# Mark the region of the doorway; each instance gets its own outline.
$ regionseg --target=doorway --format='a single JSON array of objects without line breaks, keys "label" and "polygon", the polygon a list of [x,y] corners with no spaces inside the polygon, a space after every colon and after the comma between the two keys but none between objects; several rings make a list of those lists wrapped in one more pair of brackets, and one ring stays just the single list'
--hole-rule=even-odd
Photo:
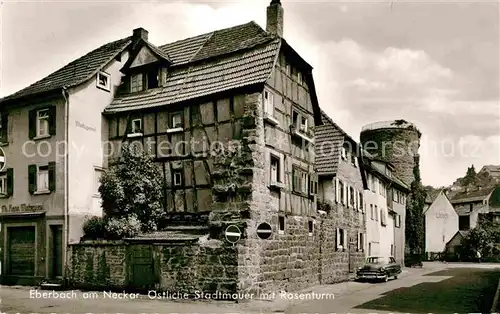
[{"label": "doorway", "polygon": [[62,259],[63,255],[63,248],[62,225],[50,225],[50,233],[51,237],[50,244],[50,270],[51,278],[55,278],[62,277],[63,267]]},{"label": "doorway", "polygon": [[7,275],[30,276],[35,276],[35,250],[36,252],[35,233],[36,230],[34,226],[28,226],[26,227],[7,227],[7,248],[6,252],[7,256]]}]

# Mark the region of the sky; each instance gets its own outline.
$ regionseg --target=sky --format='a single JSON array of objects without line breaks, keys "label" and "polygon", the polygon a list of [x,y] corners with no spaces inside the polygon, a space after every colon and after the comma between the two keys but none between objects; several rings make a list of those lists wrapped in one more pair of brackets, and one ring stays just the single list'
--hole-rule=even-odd
[{"label": "sky", "polygon": [[[470,2],[460,1],[307,1],[281,0],[285,11],[284,37],[314,69],[313,73],[320,105],[351,137],[358,140],[362,126],[378,121],[403,119],[414,123],[422,133],[420,152],[420,164],[423,183],[437,187],[451,184],[455,179],[464,175],[468,166],[474,164],[478,171],[485,164],[500,164],[499,4],[495,1]],[[0,9],[0,98],[31,84],[86,53],[108,42],[131,35],[134,28],[143,27],[149,31],[149,41],[158,45],[223,28],[245,23],[254,20],[265,29],[267,0],[213,1],[110,1],[106,2],[88,1],[76,2],[67,0],[46,2],[2,2]]]}]

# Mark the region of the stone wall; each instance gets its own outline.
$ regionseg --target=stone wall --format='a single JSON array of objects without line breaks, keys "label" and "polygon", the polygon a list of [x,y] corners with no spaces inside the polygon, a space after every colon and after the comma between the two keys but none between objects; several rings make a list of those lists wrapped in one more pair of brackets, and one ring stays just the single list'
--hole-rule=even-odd
[{"label": "stone wall", "polygon": [[420,144],[420,133],[414,126],[405,128],[386,128],[368,129],[361,132],[360,136],[360,140],[365,150],[379,159],[393,164],[395,168],[394,174],[409,186],[414,180],[413,169],[414,171],[415,161],[414,157],[418,155],[418,151]]},{"label": "stone wall", "polygon": [[[236,249],[230,246],[226,246],[218,241],[210,241],[211,245],[184,242],[176,243],[143,243],[137,244],[119,241],[115,242],[94,242],[70,245],[70,255],[68,283],[71,287],[89,289],[120,289],[143,290],[144,286],[139,286],[134,279],[134,267],[139,261],[132,256],[137,256],[139,251],[152,251],[151,261],[144,263],[144,257],[141,261],[142,266],[151,266],[142,274],[146,277],[150,276],[152,283],[145,288],[160,291],[167,291],[194,294],[198,291],[204,293],[223,292],[237,292],[237,260]],[[148,255],[142,253],[143,257]]]}]

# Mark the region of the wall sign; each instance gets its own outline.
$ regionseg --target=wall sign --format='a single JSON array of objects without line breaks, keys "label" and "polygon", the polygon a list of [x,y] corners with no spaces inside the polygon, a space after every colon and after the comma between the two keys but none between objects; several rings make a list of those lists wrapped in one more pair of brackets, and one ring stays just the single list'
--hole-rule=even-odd
[{"label": "wall sign", "polygon": [[76,121],[76,127],[82,128],[88,131],[96,132],[96,129],[92,127],[85,125],[85,124],[78,121]]},{"label": "wall sign", "polygon": [[2,208],[2,212],[8,212],[12,213],[19,212],[36,212],[43,211],[43,205],[33,205],[25,204],[21,204],[17,206],[9,205],[2,205],[1,210]]},{"label": "wall sign", "polygon": [[448,214],[443,212],[438,212],[437,214],[436,212],[436,217],[439,218],[444,218],[444,219],[448,218]]}]

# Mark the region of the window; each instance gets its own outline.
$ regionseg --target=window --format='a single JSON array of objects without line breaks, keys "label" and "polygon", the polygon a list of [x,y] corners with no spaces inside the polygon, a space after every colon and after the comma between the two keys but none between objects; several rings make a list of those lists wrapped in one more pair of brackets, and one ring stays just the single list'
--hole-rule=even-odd
[{"label": "window", "polygon": [[99,188],[101,184],[100,181],[104,171],[101,169],[95,168],[94,171],[94,193],[95,195],[99,195]]},{"label": "window", "polygon": [[38,137],[47,136],[49,135],[49,109],[43,109],[37,111],[37,135]]},{"label": "window", "polygon": [[97,75],[97,87],[105,90],[110,91],[110,84],[111,86],[110,78],[110,74],[103,72],[99,72]]},{"label": "window", "polygon": [[350,190],[349,197],[349,202],[351,207],[355,208],[355,192],[353,187],[349,187],[349,192]]},{"label": "window", "polygon": [[341,181],[339,181],[339,188],[340,200],[342,204],[345,204],[345,200],[344,183]]},{"label": "window", "polygon": [[305,194],[309,193],[308,192],[308,173],[303,170],[294,167],[293,170],[293,184],[292,182],[293,187],[293,191]]},{"label": "window", "polygon": [[470,204],[469,207],[469,211],[472,212],[473,210],[473,204]]},{"label": "window", "polygon": [[301,117],[301,121],[299,130],[302,132],[306,133],[308,129],[308,121],[306,117],[302,116]]},{"label": "window", "polygon": [[377,178],[372,176],[371,187],[371,191],[375,193],[378,191],[376,189],[378,184],[377,181],[378,179]]},{"label": "window", "polygon": [[373,204],[370,204],[370,214],[371,220],[374,220],[374,211]]},{"label": "window", "polygon": [[182,174],[181,170],[174,170],[173,175],[173,185],[176,187],[182,186],[183,182],[182,178]]},{"label": "window", "polygon": [[346,237],[344,229],[337,228],[336,231],[336,250],[339,251],[343,251],[345,250],[347,245],[346,242]]},{"label": "window", "polygon": [[351,152],[351,164],[355,167],[357,167],[357,158],[355,154]]},{"label": "window", "polygon": [[383,196],[385,196],[385,187],[383,182],[379,180],[378,183],[379,181],[379,194]]},{"label": "window", "polygon": [[375,216],[375,221],[378,221],[378,208],[376,204],[374,208]]},{"label": "window", "polygon": [[171,115],[171,124],[170,128],[172,129],[183,128],[182,117],[182,113],[175,113]]},{"label": "window", "polygon": [[280,159],[277,157],[273,155],[271,155],[271,160],[270,179],[271,185],[281,182],[280,177]]},{"label": "window", "polygon": [[270,92],[266,90],[264,92],[264,113],[269,116],[272,117],[274,117],[274,95]]},{"label": "window", "polygon": [[341,151],[341,158],[345,160],[347,159],[347,152],[344,146],[343,148],[342,146]]},{"label": "window", "polygon": [[37,192],[42,192],[49,191],[49,175],[48,166],[46,165],[44,166],[38,166],[37,177]]},{"label": "window", "polygon": [[295,111],[294,110],[292,114],[293,126],[295,126],[296,127],[298,122],[299,116],[299,114]]},{"label": "window", "polygon": [[469,216],[459,216],[459,230],[466,231],[470,229],[470,220]]},{"label": "window", "polygon": [[142,133],[142,119],[133,119],[132,122],[132,127],[131,132],[134,134]]},{"label": "window", "polygon": [[160,74],[159,70],[155,68],[147,72],[147,88],[150,89],[157,88],[159,85],[159,74]]},{"label": "window", "polygon": [[303,73],[299,72],[297,74],[297,80],[298,84],[302,84],[303,78],[302,79],[302,74]]},{"label": "window", "polygon": [[2,174],[1,176],[0,174],[0,195],[6,195],[7,193],[7,176],[6,174]]},{"label": "window", "polygon": [[308,221],[308,228],[309,236],[312,236],[314,231],[314,225],[313,221]]},{"label": "window", "polygon": [[384,212],[383,209],[380,209],[380,221],[382,226],[386,226],[386,217]]},{"label": "window", "polygon": [[283,216],[279,216],[279,220],[278,221],[279,225],[279,229],[278,230],[279,234],[284,234],[285,228],[285,217]]},{"label": "window", "polygon": [[[394,255],[394,246],[395,245],[391,244],[390,254],[393,255]],[[396,262],[392,256],[390,259],[390,263],[396,263]]]},{"label": "window", "polygon": [[289,63],[286,63],[286,67],[285,70],[287,75],[290,76],[291,74],[291,67]]},{"label": "window", "polygon": [[358,236],[358,251],[359,251],[363,252],[364,250],[364,235],[363,233],[359,233]]},{"label": "window", "polygon": [[309,189],[309,194],[312,195],[316,195],[318,192],[318,185],[317,178],[313,175],[310,176]]},{"label": "window", "polygon": [[396,228],[400,228],[401,226],[401,215],[397,214],[395,218],[395,226]]},{"label": "window", "polygon": [[399,195],[397,190],[393,189],[391,189],[392,193],[392,198],[394,202],[398,202],[398,197]]},{"label": "window", "polygon": [[364,214],[364,208],[363,197],[363,193],[361,192],[359,192],[359,208]]},{"label": "window", "polygon": [[132,75],[131,78],[130,90],[133,94],[133,92],[138,92],[143,90],[143,77],[142,73],[138,73],[140,74]]}]

